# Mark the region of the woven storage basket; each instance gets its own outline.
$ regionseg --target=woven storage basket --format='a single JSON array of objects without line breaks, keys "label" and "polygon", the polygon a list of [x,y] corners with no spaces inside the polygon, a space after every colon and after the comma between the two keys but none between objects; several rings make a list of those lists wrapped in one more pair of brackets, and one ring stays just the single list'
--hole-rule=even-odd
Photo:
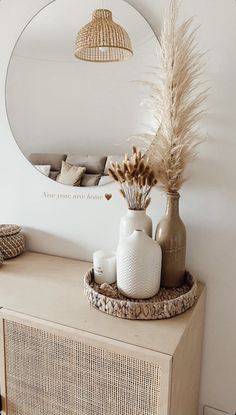
[{"label": "woven storage basket", "polygon": [[99,285],[95,283],[93,270],[91,270],[85,275],[84,285],[85,293],[91,305],[101,311],[110,315],[125,319],[138,320],[156,320],[167,319],[181,314],[193,306],[197,298],[197,281],[190,274],[186,272],[185,281],[184,285],[178,288],[171,289],[161,288],[158,294],[154,297],[148,300],[135,300],[129,299],[122,295],[118,290],[116,284],[108,285],[107,284]]},{"label": "woven storage basket", "polygon": [[8,225],[2,224],[4,225],[0,225],[0,237],[3,237],[12,236],[20,233],[21,229],[21,227],[17,225]]},{"label": "woven storage basket", "polygon": [[21,227],[17,225],[0,225],[0,252],[1,252],[4,259],[8,259],[13,258],[19,255],[24,251],[25,247],[25,241],[24,237],[21,233],[20,235]]},{"label": "woven storage basket", "polygon": [[0,253],[0,268],[3,264],[4,260],[4,258],[1,252]]}]

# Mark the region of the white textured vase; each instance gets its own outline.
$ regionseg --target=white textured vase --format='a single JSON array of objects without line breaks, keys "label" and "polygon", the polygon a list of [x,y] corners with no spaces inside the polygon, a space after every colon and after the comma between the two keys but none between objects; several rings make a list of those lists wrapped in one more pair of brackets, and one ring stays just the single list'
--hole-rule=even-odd
[{"label": "white textured vase", "polygon": [[143,230],[148,236],[152,237],[152,222],[151,218],[147,215],[145,210],[133,210],[129,209],[125,215],[121,218],[120,227],[120,241],[129,236],[137,229],[139,230]]},{"label": "white textured vase", "polygon": [[127,297],[135,299],[145,299],[150,298],[157,294],[160,288],[161,274],[162,252],[159,244],[151,239],[144,231],[135,230],[131,236],[120,241],[117,251],[117,283],[119,291]]}]

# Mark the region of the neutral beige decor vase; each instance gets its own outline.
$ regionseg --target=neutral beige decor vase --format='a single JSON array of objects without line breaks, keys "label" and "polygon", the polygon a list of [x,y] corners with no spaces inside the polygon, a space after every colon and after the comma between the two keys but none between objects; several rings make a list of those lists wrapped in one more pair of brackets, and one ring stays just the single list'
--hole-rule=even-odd
[{"label": "neutral beige decor vase", "polygon": [[136,229],[143,230],[150,237],[152,237],[152,220],[147,214],[145,210],[133,210],[129,209],[125,215],[121,218],[120,227],[120,241],[127,237],[129,237]]},{"label": "neutral beige decor vase", "polygon": [[180,195],[177,193],[167,193],[167,205],[166,214],[157,227],[156,238],[162,249],[162,271],[161,282],[162,286],[170,288],[173,287],[178,287],[182,285],[184,281],[185,275],[186,242],[186,229],[179,215],[179,201]]},{"label": "neutral beige decor vase", "polygon": [[142,230],[136,230],[130,236],[119,243],[117,251],[117,285],[120,292],[127,297],[135,299],[147,299],[156,295],[160,288],[161,270],[161,264],[162,256],[161,249],[158,243],[154,241]]}]

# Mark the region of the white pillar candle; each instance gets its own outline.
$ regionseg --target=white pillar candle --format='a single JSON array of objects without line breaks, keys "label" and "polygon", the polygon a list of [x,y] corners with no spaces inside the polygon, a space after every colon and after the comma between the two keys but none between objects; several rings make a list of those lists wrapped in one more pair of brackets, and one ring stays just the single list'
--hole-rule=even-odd
[{"label": "white pillar candle", "polygon": [[116,282],[116,253],[113,251],[98,251],[93,254],[94,276],[95,281],[97,284],[101,284],[105,283],[110,284]]}]

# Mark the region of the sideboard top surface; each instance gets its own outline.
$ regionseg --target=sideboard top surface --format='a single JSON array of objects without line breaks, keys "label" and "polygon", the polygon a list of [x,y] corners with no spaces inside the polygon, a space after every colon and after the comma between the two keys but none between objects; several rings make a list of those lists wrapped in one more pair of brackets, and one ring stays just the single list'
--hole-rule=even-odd
[{"label": "sideboard top surface", "polygon": [[[190,323],[193,313],[198,312],[200,301],[190,310],[174,319],[158,321],[132,321],[119,319],[105,314],[91,307],[88,303],[83,291],[83,278],[87,270],[91,268],[91,263],[36,253],[26,252],[22,256],[5,262],[0,271],[0,307],[31,316],[46,320],[105,337],[173,356],[183,334]],[[203,295],[204,285],[199,283],[199,298]]]}]

